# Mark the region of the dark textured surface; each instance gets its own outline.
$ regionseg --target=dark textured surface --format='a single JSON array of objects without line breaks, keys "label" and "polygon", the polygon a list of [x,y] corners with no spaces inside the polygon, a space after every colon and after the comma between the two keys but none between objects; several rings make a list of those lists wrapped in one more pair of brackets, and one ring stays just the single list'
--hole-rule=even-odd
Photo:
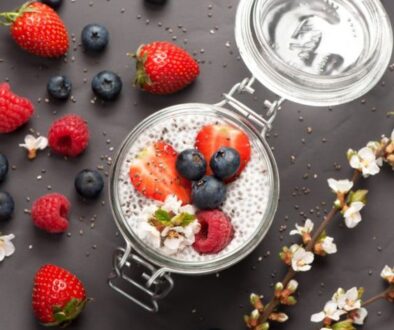
[{"label": "dark textured surface", "polygon": [[[277,119],[269,142],[274,148],[281,176],[281,202],[272,229],[262,244],[244,261],[217,276],[193,277],[175,276],[176,288],[162,304],[161,312],[156,315],[149,314],[114,293],[105,282],[111,267],[111,256],[114,249],[122,243],[110,214],[108,203],[84,203],[77,197],[73,187],[74,175],[84,168],[102,165],[107,169],[106,161],[100,159],[101,155],[111,155],[109,148],[118,146],[125,135],[142,119],[161,108],[183,102],[216,102],[222,93],[249,74],[242,62],[238,60],[233,35],[236,0],[199,1],[187,0],[180,1],[170,0],[162,10],[145,7],[142,0],[77,0],[64,2],[60,12],[71,32],[78,38],[84,24],[96,22],[107,26],[111,35],[110,45],[103,55],[94,57],[85,55],[79,48],[71,53],[67,64],[60,60],[44,60],[25,54],[14,45],[4,27],[0,32],[0,80],[9,79],[15,91],[35,101],[37,112],[27,127],[13,134],[0,137],[0,149],[16,167],[1,186],[15,197],[17,208],[13,221],[0,224],[0,231],[16,233],[16,254],[0,263],[0,329],[13,330],[41,329],[31,314],[30,299],[33,274],[43,264],[49,262],[58,264],[75,272],[85,283],[90,296],[95,298],[79,320],[68,329],[123,330],[201,330],[216,327],[228,330],[243,329],[242,315],[249,310],[248,296],[251,291],[271,295],[271,283],[280,280],[285,269],[277,258],[277,253],[282,245],[289,242],[288,230],[279,234],[280,225],[286,224],[290,227],[303,220],[300,211],[316,220],[316,210],[310,215],[310,210],[318,206],[323,210],[322,201],[331,202],[332,197],[326,185],[327,177],[345,178],[351,175],[344,154],[348,147],[359,148],[367,141],[391,131],[394,121],[386,116],[386,111],[392,111],[394,74],[388,70],[383,79],[385,83],[377,86],[365,98],[365,104],[359,100],[344,106],[318,109],[287,103]],[[364,222],[351,232],[335,224],[329,230],[337,241],[339,253],[315,264],[313,271],[299,276],[301,297],[297,306],[290,311],[291,321],[278,328],[297,330],[319,328],[309,322],[310,315],[320,310],[337,287],[366,286],[367,297],[381,291],[384,286],[378,275],[384,264],[393,262],[393,173],[387,169],[378,176],[361,183],[370,190],[369,204],[363,213]],[[160,39],[170,39],[176,35],[180,44],[187,37],[187,47],[203,60],[201,76],[197,83],[179,94],[168,97],[155,97],[133,90],[130,84],[134,69],[125,54],[135,49],[140,43]],[[92,139],[88,152],[78,159],[67,161],[41,153],[34,162],[29,162],[18,145],[31,127],[45,134],[51,122],[63,114],[75,112],[82,115],[91,123]],[[26,197],[34,199],[47,192],[47,185],[70,197],[73,205],[70,229],[72,236],[50,236],[34,229],[29,217],[23,210],[31,206]],[[113,70],[121,75],[125,83],[121,98],[113,104],[91,104],[90,78],[103,69]],[[76,103],[56,104],[36,101],[46,97],[46,83],[49,76],[60,73],[68,75],[73,82]],[[393,306],[383,302],[371,306],[367,329],[389,330],[393,328],[394,319]],[[260,111],[263,99],[273,97],[265,88],[258,88],[255,101],[248,102]],[[1,0],[0,11],[12,8],[23,1]],[[291,196],[296,187],[310,189],[310,195]],[[386,0],[385,6],[394,18],[394,3]],[[90,218],[97,214],[96,227],[90,230]],[[334,162],[343,166],[339,172],[334,169]],[[269,250],[270,256],[258,261]],[[307,127],[312,127],[312,133],[307,135]],[[185,27],[187,32],[182,32],[178,25]],[[291,162],[292,154],[296,160]]]}]

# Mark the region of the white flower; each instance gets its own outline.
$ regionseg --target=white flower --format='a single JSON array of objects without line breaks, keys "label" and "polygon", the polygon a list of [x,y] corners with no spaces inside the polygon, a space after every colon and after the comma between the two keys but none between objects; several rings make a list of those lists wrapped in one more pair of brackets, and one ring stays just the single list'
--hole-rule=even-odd
[{"label": "white flower", "polygon": [[196,209],[193,205],[189,204],[182,206],[179,208],[179,213],[186,213],[194,215],[196,213]]},{"label": "white flower", "polygon": [[304,225],[305,226],[300,226],[297,224],[295,225],[297,229],[290,231],[290,235],[299,235],[304,236],[305,234],[309,234],[313,231],[314,225],[314,223],[309,219],[307,219]]},{"label": "white flower", "polygon": [[15,251],[15,247],[11,240],[15,238],[15,235],[11,234],[9,235],[0,236],[0,262],[4,260],[5,257],[10,257]]},{"label": "white flower", "polygon": [[141,222],[137,229],[138,236],[143,240],[149,244],[151,246],[155,248],[160,248],[161,244],[161,240],[160,231],[153,226],[146,222]]},{"label": "white flower", "polygon": [[394,144],[394,129],[391,134],[391,140]]},{"label": "white flower", "polygon": [[382,269],[381,276],[382,278],[390,283],[393,283],[394,281],[394,268],[392,268],[387,265]]},{"label": "white flower", "polygon": [[341,315],[345,314],[345,312],[341,310],[338,310],[338,305],[333,301],[328,301],[325,305],[323,311],[319,313],[313,314],[311,317],[311,321],[315,323],[319,323],[328,318],[334,321],[339,321]]},{"label": "white flower", "polygon": [[337,253],[337,247],[335,243],[334,244],[334,240],[332,237],[326,236],[328,237],[325,237],[321,243],[322,243],[322,247],[325,253],[329,254],[333,254]]},{"label": "white flower", "polygon": [[23,144],[19,144],[19,146],[28,150],[28,158],[33,160],[36,156],[36,152],[39,150],[44,150],[48,145],[48,140],[47,138],[42,136],[38,137],[37,138],[30,134],[26,136]]},{"label": "white flower", "polygon": [[161,206],[161,209],[166,210],[164,211],[175,213],[173,214],[188,213],[194,215],[196,212],[196,208],[192,205],[189,204],[182,206],[182,201],[178,199],[176,195],[170,195],[168,196],[167,196],[164,202]]},{"label": "white flower", "polygon": [[357,325],[363,325],[365,320],[368,315],[368,313],[367,309],[362,307],[363,308],[358,309],[352,317],[353,323]]},{"label": "white flower", "polygon": [[338,306],[338,308],[347,312],[353,311],[361,308],[361,301],[359,298],[359,293],[356,287],[354,287],[349,290],[345,292],[344,290],[340,288],[333,296],[333,300]]},{"label": "white flower", "polygon": [[161,208],[162,209],[168,212],[173,212],[174,214],[178,214],[179,212],[179,208],[181,207],[182,203],[182,201],[178,200],[177,196],[173,195],[168,195],[170,196],[167,196]]},{"label": "white flower", "polygon": [[379,159],[378,161],[374,152],[370,147],[365,147],[361,149],[357,153],[350,149],[348,152],[350,155],[350,160],[349,158],[350,166],[353,168],[361,171],[364,177],[368,177],[370,175],[375,175],[379,173],[381,168],[377,165],[381,163]]},{"label": "white flower", "polygon": [[190,246],[195,242],[195,235],[200,231],[201,227],[199,221],[195,220],[186,227],[179,226],[173,227],[167,227],[161,232],[161,236],[163,240],[163,245],[161,248],[162,252],[168,255],[173,255],[184,249],[185,247]]},{"label": "white flower", "polygon": [[314,254],[311,252],[307,252],[303,247],[292,245],[291,249],[293,253],[291,263],[293,270],[297,272],[301,272],[309,271],[314,260]]},{"label": "white flower", "polygon": [[347,193],[351,190],[353,186],[353,182],[349,180],[336,180],[331,178],[327,180],[328,182],[329,187],[333,190],[334,193]]},{"label": "white flower", "polygon": [[348,228],[353,228],[357,226],[361,221],[362,219],[360,211],[362,210],[365,205],[365,204],[359,201],[355,201],[357,202],[352,202],[349,207],[344,213],[345,223]]}]

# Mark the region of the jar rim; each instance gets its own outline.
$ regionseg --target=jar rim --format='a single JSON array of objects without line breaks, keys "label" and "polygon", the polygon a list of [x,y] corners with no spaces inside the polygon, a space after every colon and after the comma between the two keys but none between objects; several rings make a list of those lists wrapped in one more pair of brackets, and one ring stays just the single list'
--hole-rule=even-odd
[{"label": "jar rim", "polygon": [[[114,158],[114,162],[111,168],[109,189],[110,203],[113,216],[118,227],[123,237],[127,243],[143,257],[153,264],[163,268],[172,273],[201,275],[220,271],[233,265],[245,257],[254,250],[265,236],[271,226],[276,211],[279,198],[279,176],[277,166],[272,153],[266,141],[248,120],[229,110],[213,105],[197,103],[190,103],[172,106],[161,110],[150,116],[137,125],[123,141]],[[220,118],[242,127],[253,139],[252,143],[259,144],[259,153],[263,152],[267,167],[267,173],[270,177],[269,194],[269,198],[265,212],[260,223],[251,240],[240,245],[241,246],[220,257],[212,260],[193,262],[188,262],[168,257],[150,247],[146,244],[137,236],[129,225],[121,209],[120,200],[118,193],[118,180],[124,157],[127,153],[130,147],[136,140],[142,131],[152,124],[176,115],[180,115],[184,113],[190,113],[191,109],[200,111],[202,115],[209,114]]]},{"label": "jar rim", "polygon": [[301,70],[285,62],[273,51],[273,47],[262,37],[259,23],[259,18],[256,14],[256,5],[268,5],[273,0],[241,0],[238,6],[236,18],[235,31],[236,41],[242,58],[246,65],[257,79],[261,83],[273,92],[282,97],[300,104],[319,106],[331,106],[349,102],[365,94],[376,85],[383,75],[387,68],[392,55],[393,41],[393,36],[391,24],[387,14],[381,2],[376,0],[348,1],[347,4],[358,8],[369,15],[369,19],[374,23],[373,37],[367,51],[367,56],[357,66],[346,72],[334,76],[326,75],[315,75]]}]

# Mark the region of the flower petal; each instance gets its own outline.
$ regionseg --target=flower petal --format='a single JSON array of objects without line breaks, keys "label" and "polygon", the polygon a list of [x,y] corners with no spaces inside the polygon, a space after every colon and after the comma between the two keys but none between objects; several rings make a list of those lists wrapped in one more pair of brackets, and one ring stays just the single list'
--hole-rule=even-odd
[{"label": "flower petal", "polygon": [[366,147],[360,149],[358,153],[359,157],[364,160],[368,162],[374,162],[376,159],[376,157],[374,153],[370,148]]},{"label": "flower petal", "polygon": [[323,312],[318,312],[320,313],[313,314],[311,317],[311,322],[318,323],[322,322],[325,318],[325,313]]},{"label": "flower petal", "polygon": [[353,323],[357,325],[363,325],[365,320],[368,315],[368,313],[367,309],[362,307],[363,308],[358,309],[356,313],[357,313],[356,317],[354,318],[353,319]]},{"label": "flower petal", "polygon": [[37,138],[35,142],[36,149],[44,150],[48,145],[48,139],[45,137],[41,136]]},{"label": "flower petal", "polygon": [[4,242],[4,252],[6,257],[8,257],[12,255],[15,251],[15,247],[13,243],[11,241],[8,241]]}]

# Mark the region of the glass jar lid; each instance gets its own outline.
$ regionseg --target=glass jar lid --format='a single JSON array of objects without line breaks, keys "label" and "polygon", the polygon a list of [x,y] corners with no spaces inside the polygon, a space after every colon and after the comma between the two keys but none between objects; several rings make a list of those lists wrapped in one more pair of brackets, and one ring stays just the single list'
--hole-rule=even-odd
[{"label": "glass jar lid", "polygon": [[241,0],[238,8],[236,22],[236,40],[243,60],[255,77],[270,90],[282,97],[301,104],[320,106],[335,105],[349,102],[365,94],[377,84],[387,68],[392,54],[393,42],[391,23],[384,8],[379,0]]}]

